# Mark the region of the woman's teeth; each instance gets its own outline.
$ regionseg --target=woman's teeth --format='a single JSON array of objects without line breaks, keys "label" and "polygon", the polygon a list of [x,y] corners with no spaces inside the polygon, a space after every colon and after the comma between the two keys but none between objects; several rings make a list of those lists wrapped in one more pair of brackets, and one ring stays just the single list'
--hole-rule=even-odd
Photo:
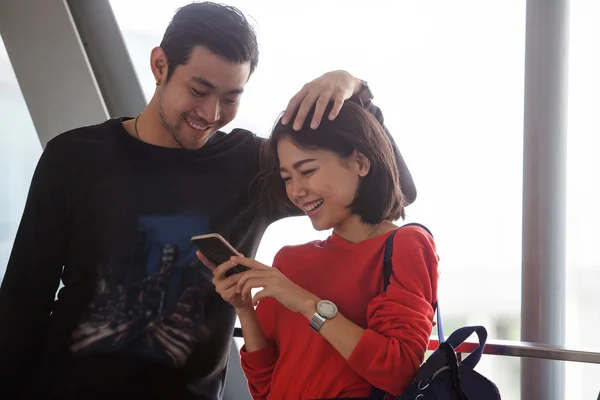
[{"label": "woman's teeth", "polygon": [[310,204],[309,205],[304,207],[306,212],[310,212],[317,208],[318,207],[323,203],[323,199],[319,200]]}]

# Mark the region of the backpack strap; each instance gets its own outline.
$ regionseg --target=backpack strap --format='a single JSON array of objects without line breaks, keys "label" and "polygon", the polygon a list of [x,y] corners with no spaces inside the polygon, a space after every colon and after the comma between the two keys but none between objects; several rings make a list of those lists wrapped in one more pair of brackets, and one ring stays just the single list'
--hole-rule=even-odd
[{"label": "backpack strap", "polygon": [[[393,248],[394,238],[399,229],[410,226],[417,226],[425,230],[432,237],[434,236],[427,227],[418,223],[409,223],[400,227],[391,233],[386,242],[384,258],[384,290],[387,290],[391,277],[393,268],[392,261]],[[445,342],[441,318],[441,314],[438,301],[434,305],[434,310],[436,311],[437,327],[439,343]]]},{"label": "backpack strap", "polygon": [[392,273],[392,262],[393,244],[395,235],[399,229],[410,226],[417,226],[425,230],[432,238],[433,236],[430,230],[425,226],[421,224],[417,223],[409,223],[400,227],[390,234],[386,242],[385,254],[384,259],[384,290],[387,290],[387,286],[389,285]]},{"label": "backpack strap", "polygon": [[[429,233],[429,235],[433,237],[431,231],[423,225],[418,223],[408,223],[398,228],[390,234],[386,241],[384,257],[384,290],[386,290],[389,285],[393,269],[392,260],[394,238],[399,229],[409,226],[416,226],[420,227]],[[382,400],[386,398],[386,393],[380,389],[373,386],[369,399],[372,400]],[[437,301],[433,308],[436,310],[437,318],[438,338],[439,336],[441,344],[443,341],[443,332],[441,322],[441,318]]]}]

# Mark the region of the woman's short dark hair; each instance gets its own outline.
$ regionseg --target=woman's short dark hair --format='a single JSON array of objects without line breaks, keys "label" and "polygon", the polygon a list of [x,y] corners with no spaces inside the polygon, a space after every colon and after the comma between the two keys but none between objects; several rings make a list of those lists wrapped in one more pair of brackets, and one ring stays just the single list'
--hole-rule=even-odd
[{"label": "woman's short dark hair", "polygon": [[[393,147],[381,124],[369,113],[359,105],[351,101],[345,101],[337,117],[332,121],[325,117],[315,131],[309,127],[314,113],[314,107],[309,113],[302,128],[298,131],[294,131],[291,124],[283,125],[279,119],[265,145],[262,159],[261,190],[271,204],[281,210],[290,207],[290,202],[286,193],[285,184],[280,175],[277,148],[280,140],[287,139],[301,148],[311,150],[321,149],[330,151],[345,159],[353,154],[354,150],[364,155],[370,162],[370,169],[367,175],[361,178],[355,199],[349,206],[352,213],[361,217],[362,222],[372,224],[404,218],[404,198],[401,191]],[[332,108],[332,102],[327,107],[324,115],[328,116]]]},{"label": "woman's short dark hair", "polygon": [[233,63],[239,64],[250,63],[250,74],[252,74],[257,66],[259,54],[256,33],[242,12],[236,8],[211,2],[194,2],[178,9],[167,28],[160,45],[164,52],[169,66],[168,73],[166,80],[168,81],[177,67],[188,62],[192,52],[197,46],[203,46],[213,53]]}]

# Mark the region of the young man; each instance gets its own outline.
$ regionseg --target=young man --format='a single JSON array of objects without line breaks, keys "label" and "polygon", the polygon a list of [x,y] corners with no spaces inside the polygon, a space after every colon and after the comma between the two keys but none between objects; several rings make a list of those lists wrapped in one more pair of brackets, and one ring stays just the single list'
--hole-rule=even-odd
[{"label": "young man", "polygon": [[[255,33],[239,10],[211,3],[193,3],[177,11],[159,47],[152,50],[151,67],[158,87],[144,112],[135,118],[112,119],[103,123],[66,132],[48,143],[34,174],[26,206],[0,292],[0,398],[91,399],[136,398],[177,399],[219,399],[222,394],[235,314],[213,289],[211,272],[198,262],[190,238],[194,235],[218,231],[243,253],[253,257],[265,228],[272,222],[286,215],[275,214],[258,202],[251,183],[259,169],[259,152],[262,140],[250,132],[237,129],[227,134],[218,130],[235,118],[244,86],[257,65],[258,53]],[[318,113],[311,123],[318,125],[320,118],[333,118],[346,99],[360,102],[382,121],[381,112],[371,104],[368,88],[346,72],[336,70],[309,83],[290,101],[285,116],[291,115],[299,108],[298,119],[289,122],[300,128],[309,109],[317,103]],[[399,152],[396,152],[403,188],[411,202],[414,198],[414,185]],[[330,101],[336,101],[333,114],[323,116],[323,110]],[[64,286],[54,301],[61,278]]]}]

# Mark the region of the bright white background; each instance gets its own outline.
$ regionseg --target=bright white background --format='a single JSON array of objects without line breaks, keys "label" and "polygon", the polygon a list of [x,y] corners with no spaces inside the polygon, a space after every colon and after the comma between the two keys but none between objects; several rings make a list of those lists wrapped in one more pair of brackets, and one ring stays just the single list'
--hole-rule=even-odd
[{"label": "bright white background", "polygon": [[[227,128],[244,127],[265,137],[290,97],[308,81],[331,69],[344,69],[369,82],[391,130],[413,173],[419,193],[417,202],[408,209],[408,220],[426,223],[435,234],[442,265],[440,296],[448,331],[466,323],[483,323],[495,339],[518,339],[520,311],[520,278],[525,1],[509,0],[500,2],[427,0],[315,1],[228,0],[253,19],[258,32],[261,54],[258,69],[248,85],[238,118]],[[568,138],[567,343],[574,346],[597,346],[595,333],[600,327],[600,294],[600,256],[596,250],[600,220],[599,162],[600,126],[598,119],[600,104],[600,27],[600,3],[596,0],[571,0],[571,24]],[[0,278],[7,260],[34,167],[41,150],[6,53],[0,45],[0,116],[4,122],[0,144]],[[149,68],[150,48],[159,44],[165,28],[176,8],[188,2],[175,0],[112,0],[112,5],[146,95],[150,99],[154,85]],[[315,233],[306,218],[287,219],[269,227],[256,258],[269,264],[281,246],[326,237],[328,232]],[[488,355],[477,368],[497,383],[505,399],[518,399],[518,361]],[[591,399],[598,395],[600,370],[597,366],[571,364],[567,366],[567,399]]]}]

